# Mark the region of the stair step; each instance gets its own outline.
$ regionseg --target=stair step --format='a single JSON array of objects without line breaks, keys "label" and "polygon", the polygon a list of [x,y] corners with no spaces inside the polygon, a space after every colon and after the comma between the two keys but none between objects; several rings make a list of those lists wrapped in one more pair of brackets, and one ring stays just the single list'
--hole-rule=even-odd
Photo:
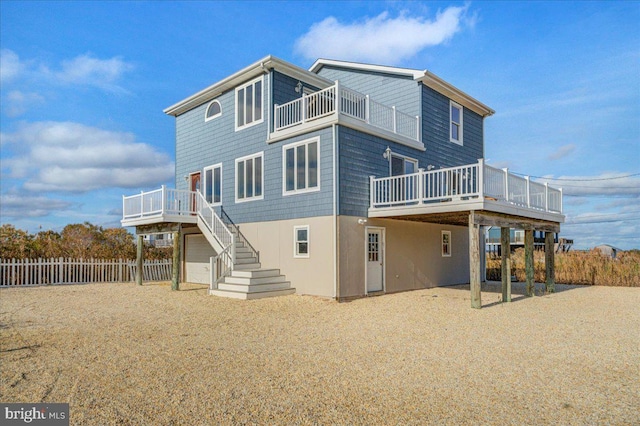
[{"label": "stair step", "polygon": [[231,277],[256,278],[263,277],[280,276],[280,269],[261,269],[257,268],[255,269],[242,270],[234,269],[231,273]]},{"label": "stair step", "polygon": [[256,259],[252,256],[253,257],[237,257],[236,255],[235,265],[246,264],[252,264],[256,263]]},{"label": "stair step", "polygon": [[234,271],[245,270],[258,270],[262,267],[260,263],[236,263],[234,266]]},{"label": "stair step", "polygon": [[282,275],[274,275],[258,277],[239,277],[234,275],[225,277],[224,282],[228,284],[254,285],[258,285],[274,283],[278,283],[285,282],[286,277]]},{"label": "stair step", "polygon": [[225,281],[218,284],[218,290],[231,291],[249,293],[257,293],[269,291],[274,291],[287,289],[291,288],[290,282],[286,281],[282,281],[270,283],[258,284],[231,283],[227,283],[225,278]]},{"label": "stair step", "polygon": [[209,294],[212,295],[223,297],[233,298],[245,300],[251,300],[263,298],[280,296],[289,295],[295,293],[295,288],[288,288],[288,289],[269,291],[249,293],[221,290],[209,290]]},{"label": "stair step", "polygon": [[242,251],[238,252],[236,249],[236,259],[246,259],[248,258],[255,259],[255,258],[251,252],[246,252]]}]

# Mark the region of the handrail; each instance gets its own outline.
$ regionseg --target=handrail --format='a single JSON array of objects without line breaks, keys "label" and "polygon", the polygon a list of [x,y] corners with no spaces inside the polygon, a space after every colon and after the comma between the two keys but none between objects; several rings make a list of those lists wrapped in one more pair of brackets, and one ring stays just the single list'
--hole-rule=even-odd
[{"label": "handrail", "polygon": [[251,251],[254,257],[256,258],[256,262],[259,263],[260,261],[260,252],[255,249],[251,244],[247,238],[242,233],[238,227],[224,210],[222,206],[220,206],[221,215],[220,215],[223,222],[227,222],[228,225],[232,226],[235,230],[238,236],[245,244]]},{"label": "handrail", "polygon": [[[207,201],[204,196],[200,191],[196,191],[197,197],[198,214],[204,223],[221,245],[223,247],[233,246],[235,241],[233,233],[228,228],[216,213]],[[235,261],[234,253],[232,252],[232,259]]]},{"label": "handrail", "polygon": [[210,269],[211,273],[210,286],[211,290],[217,289],[219,282],[229,275],[233,270],[233,266],[232,251],[233,245],[229,245],[221,252],[218,255],[210,257]]}]

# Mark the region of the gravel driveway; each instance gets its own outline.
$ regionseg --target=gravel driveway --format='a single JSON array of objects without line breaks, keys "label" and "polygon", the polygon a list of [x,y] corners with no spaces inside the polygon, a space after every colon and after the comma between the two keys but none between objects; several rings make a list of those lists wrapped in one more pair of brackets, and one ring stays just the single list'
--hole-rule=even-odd
[{"label": "gravel driveway", "polygon": [[183,285],[183,291],[172,292],[167,282],[138,286],[127,283],[8,289],[0,290],[0,400],[4,402],[70,402],[72,424],[288,424],[640,424],[640,288],[558,286],[557,294],[523,298],[523,283],[514,283],[514,302],[500,305],[499,283],[483,287],[483,310],[470,309],[468,286],[430,289],[356,300],[345,303],[298,295],[252,301],[239,301],[207,296],[203,287]]}]

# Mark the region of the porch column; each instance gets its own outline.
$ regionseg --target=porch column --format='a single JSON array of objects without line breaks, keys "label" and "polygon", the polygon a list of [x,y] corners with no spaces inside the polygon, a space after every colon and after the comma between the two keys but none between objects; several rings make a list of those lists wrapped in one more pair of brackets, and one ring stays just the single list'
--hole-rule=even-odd
[{"label": "porch column", "polygon": [[172,279],[172,283],[171,288],[175,291],[179,290],[179,269],[180,265],[179,261],[180,259],[180,232],[172,232],[173,240],[173,248]]},{"label": "porch column", "polygon": [[546,293],[553,293],[555,290],[555,261],[554,238],[554,232],[545,232],[545,258],[546,280]]},{"label": "porch column", "polygon": [[534,245],[533,233],[533,229],[525,229],[525,264],[526,286],[526,296],[534,296],[535,291],[534,278],[534,255],[533,251]]},{"label": "porch column", "polygon": [[501,227],[501,269],[502,291],[502,302],[511,302],[511,276],[510,253],[510,227]]},{"label": "porch column", "polygon": [[469,250],[470,272],[471,307],[479,309],[481,308],[481,292],[480,269],[480,251],[479,236],[480,226],[474,223],[475,221],[474,212],[472,211],[469,215]]},{"label": "porch column", "polygon": [[142,285],[143,281],[143,243],[144,245],[143,235],[137,235],[137,260],[136,277],[136,281],[137,285]]}]

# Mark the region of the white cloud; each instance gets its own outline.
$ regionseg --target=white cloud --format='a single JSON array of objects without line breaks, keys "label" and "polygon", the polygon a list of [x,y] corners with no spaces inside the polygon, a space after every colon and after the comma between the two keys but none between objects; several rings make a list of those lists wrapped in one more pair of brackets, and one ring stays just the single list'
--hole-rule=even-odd
[{"label": "white cloud", "polygon": [[416,17],[403,14],[395,18],[390,17],[387,11],[373,18],[367,18],[361,22],[342,23],[332,16],[312,25],[308,32],[296,40],[295,51],[306,58],[315,59],[320,57],[356,61],[369,61],[387,64],[395,64],[416,54],[424,48],[441,44],[452,38],[465,25],[472,26],[475,19],[465,20],[465,14],[468,7],[450,7],[441,12],[432,20],[420,16]]},{"label": "white cloud", "polygon": [[49,198],[41,196],[31,196],[27,194],[4,194],[0,196],[0,215],[4,218],[44,217],[56,211],[64,211],[72,207],[73,203],[62,200]]},{"label": "white cloud", "polygon": [[25,67],[25,65],[20,60],[19,56],[14,52],[8,49],[2,49],[0,52],[0,82],[5,83],[19,76]]},{"label": "white cloud", "polygon": [[560,147],[553,153],[548,156],[548,159],[553,161],[556,160],[566,157],[576,150],[576,145],[574,144],[569,144]]},{"label": "white cloud", "polygon": [[130,133],[110,131],[71,122],[37,122],[24,124],[14,133],[1,135],[1,142],[6,151],[11,151],[11,157],[3,159],[3,169],[7,169],[9,177],[25,179],[24,188],[29,191],[49,191],[82,192],[112,187],[135,188],[159,185],[174,178],[174,165],[169,156],[147,144],[136,142],[134,135]]},{"label": "white cloud", "polygon": [[70,84],[96,86],[108,90],[122,90],[116,83],[124,73],[133,69],[133,65],[123,61],[121,57],[116,57],[109,59],[99,59],[86,54],[77,57],[71,60],[62,61],[60,70],[53,73],[56,79],[63,83]]},{"label": "white cloud", "polygon": [[43,104],[45,101],[44,97],[37,93],[26,93],[16,90],[14,90],[8,93],[3,103],[3,108],[9,117],[15,117],[24,114],[28,108],[36,105]]}]

